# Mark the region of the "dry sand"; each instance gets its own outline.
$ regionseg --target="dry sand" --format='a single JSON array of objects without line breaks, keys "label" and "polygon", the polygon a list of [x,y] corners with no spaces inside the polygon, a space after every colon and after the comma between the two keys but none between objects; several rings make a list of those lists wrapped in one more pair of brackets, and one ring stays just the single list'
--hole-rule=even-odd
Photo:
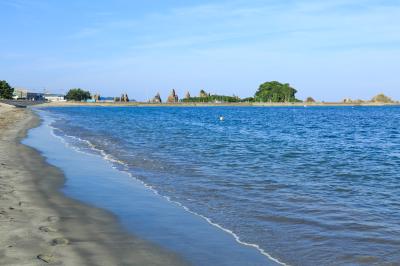
[{"label": "dry sand", "polygon": [[65,197],[58,189],[64,184],[64,176],[60,170],[47,164],[37,151],[20,144],[20,140],[24,137],[28,129],[38,125],[39,119],[31,110],[15,108],[6,105],[0,104],[0,265],[140,265],[183,265],[181,258],[154,245],[127,234],[121,227],[115,217],[106,211],[85,205],[77,201]]}]

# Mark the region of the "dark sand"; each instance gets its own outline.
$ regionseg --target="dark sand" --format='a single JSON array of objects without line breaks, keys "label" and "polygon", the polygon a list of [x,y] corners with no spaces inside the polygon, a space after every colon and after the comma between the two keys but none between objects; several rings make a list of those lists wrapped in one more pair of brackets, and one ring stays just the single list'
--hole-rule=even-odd
[{"label": "dark sand", "polygon": [[113,215],[103,210],[88,206],[72,199],[66,197],[58,190],[64,185],[64,176],[60,170],[47,164],[42,156],[35,150],[20,144],[20,140],[26,135],[27,130],[39,124],[39,118],[28,109],[20,109],[0,104],[0,265],[149,265],[182,265],[186,263],[175,254],[162,249],[152,244],[127,234]]}]

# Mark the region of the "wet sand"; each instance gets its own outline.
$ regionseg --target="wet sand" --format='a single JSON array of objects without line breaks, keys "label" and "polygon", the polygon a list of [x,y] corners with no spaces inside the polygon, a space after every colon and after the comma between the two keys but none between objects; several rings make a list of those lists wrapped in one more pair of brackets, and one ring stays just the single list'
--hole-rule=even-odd
[{"label": "wet sand", "polygon": [[0,104],[0,265],[184,265],[185,263],[179,256],[126,233],[113,215],[103,210],[86,205],[64,196],[59,190],[64,185],[64,176],[60,170],[47,164],[42,156],[35,150],[20,144],[20,140],[25,136],[28,129],[37,126],[40,121],[29,109],[20,109]]}]

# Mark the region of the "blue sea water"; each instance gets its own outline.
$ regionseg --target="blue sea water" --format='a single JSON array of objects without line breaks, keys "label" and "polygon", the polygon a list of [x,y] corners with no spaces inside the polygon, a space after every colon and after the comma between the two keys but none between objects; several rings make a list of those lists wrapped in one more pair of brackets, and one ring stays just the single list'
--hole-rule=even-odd
[{"label": "blue sea water", "polygon": [[[181,107],[113,107],[42,108],[39,112],[53,133],[67,143],[70,151],[81,155],[66,155],[67,151],[53,150],[45,147],[43,127],[30,135],[30,145],[44,152],[50,162],[66,171],[67,181],[64,193],[112,211],[119,217],[124,226],[139,236],[157,243],[178,253],[196,265],[267,265],[276,262],[292,265],[379,265],[400,262],[400,107],[278,107],[274,108],[226,107],[187,108]],[[75,165],[87,165],[92,157],[102,161],[109,171],[97,161],[88,164],[96,166],[96,175],[90,175]],[[136,201],[130,205],[122,204],[131,199]],[[92,189],[86,188],[89,181],[93,182]],[[124,178],[116,172],[130,174]],[[220,115],[225,117],[224,121],[219,120]],[[194,238],[198,245],[193,245]]]}]

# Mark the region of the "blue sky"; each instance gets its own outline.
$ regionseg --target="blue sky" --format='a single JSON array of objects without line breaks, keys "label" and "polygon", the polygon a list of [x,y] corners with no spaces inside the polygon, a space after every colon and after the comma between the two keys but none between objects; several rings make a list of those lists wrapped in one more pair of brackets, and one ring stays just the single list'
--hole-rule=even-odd
[{"label": "blue sky", "polygon": [[396,99],[400,99],[400,1],[396,0],[265,0],[195,1],[163,0],[139,1],[117,0],[112,1],[94,0],[45,1],[41,0],[0,0],[0,78],[8,81],[14,86],[65,93],[71,87],[79,87],[108,96],[120,95],[124,91],[137,100],[147,100],[159,92],[164,99],[173,87],[181,97],[188,89],[194,96],[201,89],[220,94],[234,94],[244,97],[253,95],[261,82],[273,80],[290,83],[299,91],[298,98],[303,99],[309,96],[326,101],[337,101],[347,97],[368,99],[378,93],[383,92]]}]

